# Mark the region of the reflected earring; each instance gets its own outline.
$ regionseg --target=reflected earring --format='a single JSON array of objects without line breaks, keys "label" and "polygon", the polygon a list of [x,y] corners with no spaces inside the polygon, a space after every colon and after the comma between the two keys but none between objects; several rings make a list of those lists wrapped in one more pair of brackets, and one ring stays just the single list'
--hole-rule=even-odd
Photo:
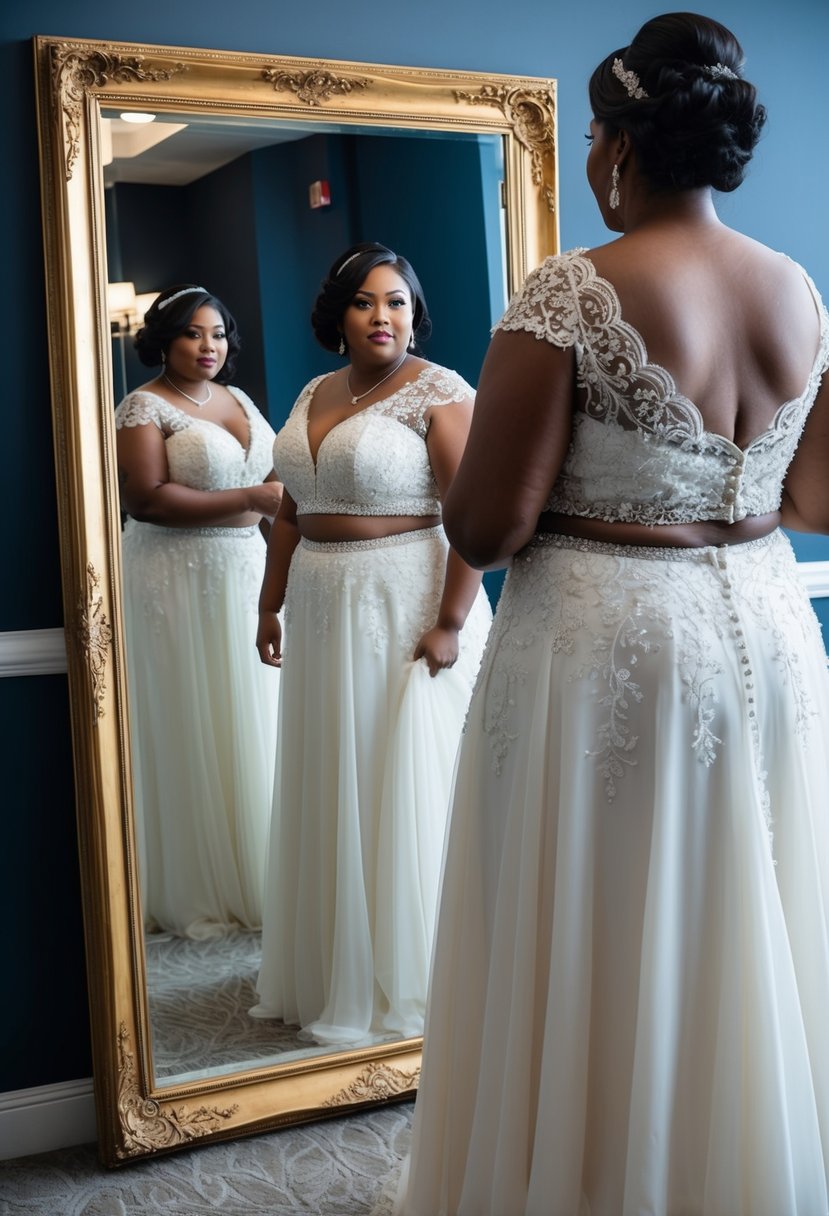
[{"label": "reflected earring", "polygon": [[338,352],[340,356],[345,355],[346,351],[346,345],[343,337],[341,334],[338,348]]},{"label": "reflected earring", "polygon": [[618,164],[614,163],[611,178],[611,188],[609,196],[609,205],[611,209],[616,210],[620,204],[620,194],[619,190],[620,178]]}]

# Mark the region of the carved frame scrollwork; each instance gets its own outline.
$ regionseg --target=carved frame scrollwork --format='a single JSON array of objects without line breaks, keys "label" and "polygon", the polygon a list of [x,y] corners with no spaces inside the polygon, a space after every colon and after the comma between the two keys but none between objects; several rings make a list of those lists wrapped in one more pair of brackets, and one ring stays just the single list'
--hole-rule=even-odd
[{"label": "carved frame scrollwork", "polygon": [[135,840],[120,567],[120,517],[114,447],[111,347],[108,323],[101,110],[114,108],[302,123],[321,120],[340,126],[493,134],[503,137],[508,290],[515,291],[529,270],[558,248],[555,81],[176,47],[39,37],[34,40],[41,160],[49,342],[62,562],[95,1080],[101,1157],[110,1166],[214,1137],[222,1139],[412,1096],[418,1084],[421,1044],[417,1039],[163,1086],[153,1077]]}]

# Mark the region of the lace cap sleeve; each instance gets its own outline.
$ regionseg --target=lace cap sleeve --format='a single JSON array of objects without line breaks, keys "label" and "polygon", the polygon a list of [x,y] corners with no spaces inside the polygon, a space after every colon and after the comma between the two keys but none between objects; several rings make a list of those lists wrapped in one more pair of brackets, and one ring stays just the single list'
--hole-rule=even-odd
[{"label": "lace cap sleeve", "polygon": [[186,415],[176,418],[178,411],[173,410],[165,400],[152,393],[138,390],[127,395],[115,410],[115,421],[116,429],[154,424],[163,432],[181,429],[189,423]]},{"label": "lace cap sleeve", "polygon": [[583,255],[586,249],[580,248],[566,253],[546,258],[542,265],[528,275],[523,285],[511,300],[504,315],[493,331],[527,331],[557,347],[566,348],[572,346],[581,338],[583,302],[581,289],[591,277],[592,265]]},{"label": "lace cap sleeve", "polygon": [[378,405],[378,411],[394,418],[418,433],[424,439],[429,427],[430,411],[435,408],[474,398],[476,393],[459,373],[436,364],[427,364],[414,380],[404,385]]}]

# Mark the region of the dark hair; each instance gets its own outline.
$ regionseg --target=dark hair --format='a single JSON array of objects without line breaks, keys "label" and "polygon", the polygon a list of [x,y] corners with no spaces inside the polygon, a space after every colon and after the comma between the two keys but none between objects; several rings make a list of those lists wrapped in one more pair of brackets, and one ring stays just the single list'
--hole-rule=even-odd
[{"label": "dark hair", "polygon": [[[764,107],[757,103],[755,87],[740,76],[745,57],[737,38],[719,22],[696,14],[680,12],[661,15],[645,23],[628,47],[612,52],[594,71],[588,88],[594,119],[607,125],[612,135],[621,129],[629,135],[640,170],[655,190],[674,191],[708,186],[727,193],[740,185],[767,116]],[[647,97],[632,97],[613,71],[614,59],[621,59],[624,70],[635,74]]]},{"label": "dark hair", "polygon": [[431,332],[431,322],[422,288],[413,268],[406,259],[380,243],[366,242],[352,246],[336,259],[322,284],[311,313],[311,324],[316,338],[325,349],[337,353],[342,335],[341,324],[345,312],[370,272],[379,265],[391,265],[406,283],[412,298],[413,312],[413,334],[416,344],[427,339]]},{"label": "dark hair", "polygon": [[241,344],[235,319],[221,300],[205,289],[192,284],[177,284],[162,291],[145,315],[144,324],[138,331],[134,339],[134,345],[144,366],[153,367],[163,364],[169,344],[189,326],[196,311],[207,304],[220,314],[225,330],[228,344],[226,360],[214,378],[217,383],[227,384],[232,381]]}]

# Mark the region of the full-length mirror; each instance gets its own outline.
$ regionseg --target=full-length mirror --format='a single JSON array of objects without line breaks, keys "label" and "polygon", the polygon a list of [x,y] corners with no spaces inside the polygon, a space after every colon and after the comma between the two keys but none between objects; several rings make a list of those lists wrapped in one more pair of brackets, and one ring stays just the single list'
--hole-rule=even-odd
[{"label": "full-length mirror", "polygon": [[316,289],[335,256],[357,240],[376,239],[404,253],[418,269],[435,326],[426,356],[475,382],[492,323],[527,270],[557,248],[554,83],[550,81],[39,37],[36,41],[57,470],[97,1099],[102,1157],[110,1164],[185,1146],[206,1135],[224,1138],[408,1095],[417,1085],[421,1040],[385,1034],[343,1046],[309,1043],[288,1026],[252,1019],[261,938],[254,923],[198,934],[155,923],[147,894],[159,862],[142,840],[137,727],[130,696],[146,656],[127,640],[113,410],[126,393],[150,377],[135,357],[131,339],[149,301],[172,282],[203,282],[232,308],[243,340],[235,378],[278,430],[302,385],[337,362],[314,342],[307,320]]}]

